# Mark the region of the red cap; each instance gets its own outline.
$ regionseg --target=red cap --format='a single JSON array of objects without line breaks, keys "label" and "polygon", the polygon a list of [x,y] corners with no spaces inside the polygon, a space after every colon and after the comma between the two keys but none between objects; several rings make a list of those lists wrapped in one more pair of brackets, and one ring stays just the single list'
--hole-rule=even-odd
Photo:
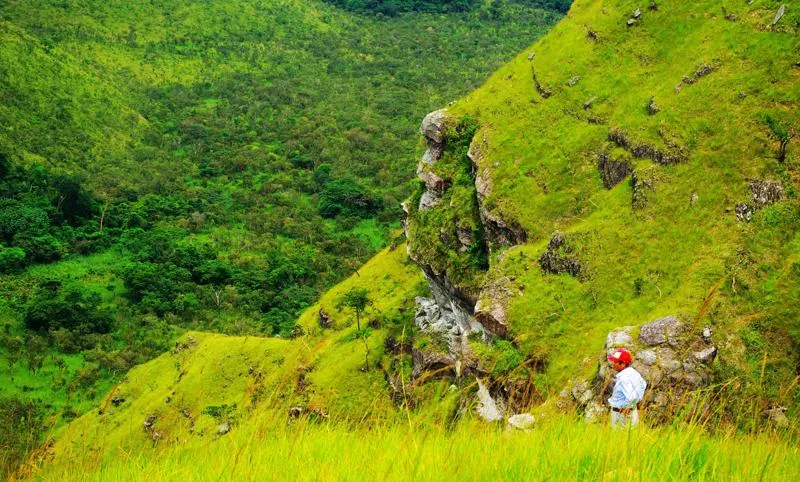
[{"label": "red cap", "polygon": [[607,357],[608,360],[614,362],[622,362],[626,364],[626,365],[630,365],[632,361],[632,357],[631,353],[627,350],[623,348],[618,348],[620,349],[615,349],[613,353],[609,354]]}]

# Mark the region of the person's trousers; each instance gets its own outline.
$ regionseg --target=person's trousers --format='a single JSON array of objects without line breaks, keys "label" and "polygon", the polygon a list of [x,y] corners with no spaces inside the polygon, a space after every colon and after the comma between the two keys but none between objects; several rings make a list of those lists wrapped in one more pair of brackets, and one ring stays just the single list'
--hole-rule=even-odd
[{"label": "person's trousers", "polygon": [[627,428],[628,426],[633,427],[637,425],[639,421],[638,412],[637,410],[632,410],[628,416],[622,413],[611,410],[611,426],[615,428]]}]

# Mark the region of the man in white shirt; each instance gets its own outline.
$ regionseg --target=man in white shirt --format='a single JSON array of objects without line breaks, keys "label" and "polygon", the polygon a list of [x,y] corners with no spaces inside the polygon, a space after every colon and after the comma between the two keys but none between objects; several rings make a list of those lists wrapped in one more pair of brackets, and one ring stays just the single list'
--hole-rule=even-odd
[{"label": "man in white shirt", "polygon": [[616,350],[607,357],[613,369],[617,372],[615,384],[613,388],[612,395],[608,400],[611,410],[611,427],[635,426],[638,422],[637,403],[642,400],[647,384],[640,374],[634,368],[630,367],[632,356],[628,350],[621,348]]}]

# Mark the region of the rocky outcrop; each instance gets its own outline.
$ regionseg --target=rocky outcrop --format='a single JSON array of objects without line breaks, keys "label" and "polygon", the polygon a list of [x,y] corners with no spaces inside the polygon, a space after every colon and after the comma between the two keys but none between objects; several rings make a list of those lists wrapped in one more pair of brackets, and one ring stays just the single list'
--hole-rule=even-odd
[{"label": "rocky outcrop", "polygon": [[586,414],[587,419],[596,419],[608,410],[606,401],[613,387],[614,372],[607,363],[606,356],[614,350],[622,347],[630,350],[634,357],[632,366],[648,381],[648,388],[639,408],[647,408],[648,418],[652,421],[666,421],[684,406],[690,393],[707,385],[712,377],[711,367],[719,351],[711,339],[711,329],[707,327],[695,334],[687,324],[677,316],[667,316],[655,320],[640,327],[638,336],[635,336],[635,327],[629,326],[619,328],[609,333],[602,353],[597,357],[598,367],[595,379],[574,381],[561,397],[573,404]]},{"label": "rocky outcrop", "polygon": [[667,343],[671,346],[677,346],[679,337],[685,330],[684,325],[675,316],[667,316],[656,320],[643,326],[642,326],[639,337],[640,341],[649,346],[655,346]]},{"label": "rocky outcrop", "polygon": [[598,163],[598,167],[605,189],[611,189],[628,176],[633,170],[631,163],[626,160],[618,160],[611,158],[607,153],[603,153],[599,156]]},{"label": "rocky outcrop", "polygon": [[514,295],[510,286],[511,280],[507,277],[492,279],[483,289],[479,299],[475,306],[474,313],[475,319],[487,330],[493,334],[503,337],[508,336],[508,320],[507,311],[509,300]]},{"label": "rocky outcrop", "polygon": [[715,66],[706,64],[702,64],[696,69],[694,73],[688,76],[683,76],[680,82],[676,85],[675,90],[676,93],[680,92],[684,86],[692,85],[702,78],[714,72],[718,68]]},{"label": "rocky outcrop", "polygon": [[562,234],[557,232],[553,234],[546,250],[539,259],[539,264],[543,272],[553,274],[566,273],[577,278],[581,273],[583,268],[581,261],[574,255],[574,248],[567,242],[567,238]]},{"label": "rocky outcrop", "polygon": [[516,221],[507,221],[499,214],[487,208],[486,201],[491,194],[493,189],[489,168],[481,165],[488,148],[488,142],[486,138],[476,136],[471,143],[468,153],[468,157],[472,161],[474,170],[476,174],[475,183],[480,218],[484,233],[490,245],[503,246],[511,246],[525,243],[528,235]]},{"label": "rocky outcrop", "polygon": [[318,324],[320,328],[327,329],[332,327],[332,322],[330,317],[324,309],[320,308],[318,312]]},{"label": "rocky outcrop", "polygon": [[457,377],[456,360],[451,356],[432,349],[430,350],[414,349],[412,353],[413,368],[412,375],[412,380],[418,379],[423,373],[427,373],[429,379],[448,379]]},{"label": "rocky outcrop", "polygon": [[423,120],[420,131],[424,138],[427,145],[427,149],[417,169],[417,176],[426,184],[426,190],[420,199],[419,210],[423,211],[436,206],[441,199],[442,194],[450,187],[451,184],[430,170],[441,157],[445,147],[445,134],[447,115],[445,110],[439,110],[429,113]]},{"label": "rocky outcrop", "polygon": [[784,187],[776,181],[766,180],[752,180],[749,185],[752,195],[751,202],[737,204],[735,208],[735,213],[739,221],[749,222],[758,210],[769,205],[782,201],[785,196]]},{"label": "rocky outcrop", "polygon": [[490,393],[486,385],[479,379],[477,379],[478,388],[477,397],[477,404],[475,410],[477,414],[487,422],[495,422],[503,419],[505,415],[505,405],[500,401],[494,399]]},{"label": "rocky outcrop", "polygon": [[647,206],[649,195],[655,191],[657,182],[657,176],[653,169],[645,169],[641,170],[634,170],[631,175],[631,182],[632,190],[631,205],[634,210],[642,210]]},{"label": "rocky outcrop", "polygon": [[543,99],[546,99],[552,96],[552,91],[544,86],[539,79],[535,67],[533,63],[533,58],[531,58],[531,66],[532,76],[534,84],[536,90]]},{"label": "rocky outcrop", "polygon": [[687,150],[670,141],[669,150],[660,149],[648,144],[637,142],[631,139],[626,132],[621,129],[612,129],[608,135],[608,140],[616,144],[617,146],[627,150],[636,158],[648,158],[659,164],[666,165],[677,164],[688,160],[688,154]]},{"label": "rocky outcrop", "polygon": [[754,180],[750,182],[750,187],[752,194],[752,200],[755,205],[760,208],[776,203],[784,199],[784,189],[780,182],[768,180]]},{"label": "rocky outcrop", "polygon": [[527,432],[533,429],[535,423],[535,419],[533,415],[528,413],[523,413],[510,416],[507,421],[507,430],[517,430]]}]

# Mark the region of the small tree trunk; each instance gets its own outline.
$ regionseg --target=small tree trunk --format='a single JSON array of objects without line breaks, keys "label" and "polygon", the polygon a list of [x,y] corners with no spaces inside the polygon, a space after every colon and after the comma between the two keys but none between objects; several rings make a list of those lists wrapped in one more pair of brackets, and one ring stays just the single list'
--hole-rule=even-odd
[{"label": "small tree trunk", "polygon": [[109,202],[111,202],[106,197],[106,201],[101,212],[101,214],[99,222],[99,230],[102,234],[104,227],[104,218],[107,210],[109,206]]}]

